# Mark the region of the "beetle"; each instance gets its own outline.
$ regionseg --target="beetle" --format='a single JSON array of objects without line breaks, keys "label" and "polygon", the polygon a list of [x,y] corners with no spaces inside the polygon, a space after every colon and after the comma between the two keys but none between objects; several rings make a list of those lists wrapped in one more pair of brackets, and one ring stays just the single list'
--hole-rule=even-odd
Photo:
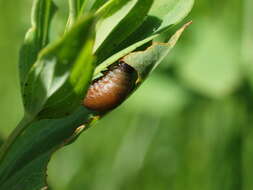
[{"label": "beetle", "polygon": [[88,89],[86,96],[83,101],[83,105],[87,108],[94,111],[101,112],[105,112],[111,110],[116,107],[120,105],[130,94],[133,90],[135,86],[135,83],[137,79],[137,73],[135,69],[129,65],[122,61],[118,61],[117,64],[113,64],[109,66],[107,70],[103,72],[103,76],[99,77],[99,78],[94,80]]}]

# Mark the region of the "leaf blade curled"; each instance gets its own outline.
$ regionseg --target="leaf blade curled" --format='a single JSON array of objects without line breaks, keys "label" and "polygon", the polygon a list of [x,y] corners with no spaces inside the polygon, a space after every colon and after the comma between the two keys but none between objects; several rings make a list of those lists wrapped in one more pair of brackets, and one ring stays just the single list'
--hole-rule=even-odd
[{"label": "leaf blade curled", "polygon": [[21,48],[20,53],[19,67],[20,75],[21,89],[23,89],[24,83],[26,79],[28,73],[34,63],[35,63],[38,56],[39,51],[45,47],[49,42],[49,30],[51,22],[55,13],[57,9],[55,4],[54,4],[52,0],[35,0],[33,6],[32,10],[31,23],[31,27],[28,31],[25,38],[24,42]]},{"label": "leaf blade curled", "polygon": [[[94,32],[94,16],[87,16],[82,18],[65,34],[63,38],[44,49],[42,51],[36,63],[30,72],[24,88],[24,98],[25,110],[29,115],[41,113],[40,117],[44,118],[53,113],[54,113],[52,117],[61,117],[70,114],[80,103],[81,98],[84,94],[94,69],[94,61],[92,53]],[[77,66],[79,70],[77,73],[76,71]]]}]

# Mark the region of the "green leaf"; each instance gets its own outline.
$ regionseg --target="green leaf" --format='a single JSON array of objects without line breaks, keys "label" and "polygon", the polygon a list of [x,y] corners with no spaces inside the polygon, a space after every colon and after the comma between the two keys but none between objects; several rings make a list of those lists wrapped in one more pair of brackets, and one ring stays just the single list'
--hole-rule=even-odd
[{"label": "green leaf", "polygon": [[[163,32],[165,28],[169,28],[182,20],[191,10],[195,0],[163,0],[165,1],[159,0],[160,1],[155,1],[148,16],[142,25],[138,29],[116,48],[115,54],[104,61],[97,67],[94,74],[94,78],[101,76],[100,72],[105,69],[110,65],[117,61],[121,58],[140,47],[156,38]],[[159,11],[154,11],[157,7],[161,6],[164,5],[160,14],[159,15]],[[164,18],[168,22],[161,22]],[[171,6],[165,6],[166,2]],[[182,7],[182,10],[178,8],[178,7]],[[167,10],[167,14],[163,14],[166,12]],[[169,22],[169,18],[172,20]],[[152,12],[152,16],[150,15]]]},{"label": "green leaf", "polygon": [[142,82],[161,62],[168,54],[175,45],[185,29],[192,23],[188,22],[175,33],[170,39],[167,43],[153,43],[153,45],[149,47],[144,51],[139,51],[131,53],[123,58],[122,57],[122,61],[128,64],[134,68],[138,72],[139,76],[139,82]]},{"label": "green leaf", "polygon": [[30,69],[35,62],[38,56],[38,52],[48,44],[49,40],[49,27],[56,9],[56,7],[52,0],[35,0],[34,3],[32,10],[32,19],[31,21],[32,25],[28,32],[27,32],[23,46],[21,47],[19,64],[20,76],[21,86],[23,87],[25,81],[28,73]]},{"label": "green leaf", "polygon": [[94,32],[94,20],[92,16],[86,16],[78,21],[64,37],[57,42],[44,49],[41,53],[38,60],[29,73],[28,79],[24,86],[24,100],[25,110],[28,115],[35,115],[41,112],[40,117],[61,117],[69,114],[78,107],[88,85],[94,69],[92,52]]},{"label": "green leaf", "polygon": [[93,41],[87,41],[85,46],[70,71],[68,81],[60,88],[49,98],[44,106],[43,110],[39,114],[39,118],[46,118],[50,115],[50,118],[60,117],[68,115],[77,108],[80,104],[85,95],[86,90],[90,83],[94,69],[94,60],[92,54],[93,45]]},{"label": "green leaf", "polygon": [[98,59],[98,62],[100,62],[112,55],[113,50],[124,40],[133,32],[139,27],[144,20],[154,0],[127,0],[125,1],[115,0],[110,1],[97,12],[100,18],[99,19],[96,28],[96,39],[94,47],[94,51]]},{"label": "green leaf", "polygon": [[142,25],[124,41],[119,45],[115,51],[118,52],[133,44],[138,43],[141,41],[145,42],[149,38],[153,39],[166,30],[175,25],[181,21],[188,15],[192,8],[194,4],[194,0],[156,0],[153,4],[149,13]]},{"label": "green leaf", "polygon": [[161,21],[158,28],[158,26],[157,26],[153,28],[153,32],[157,33],[180,22],[181,21],[188,15],[192,8],[194,3],[194,0],[156,0],[152,7],[152,8],[149,14],[150,17],[155,17]]},{"label": "green leaf", "polygon": [[46,176],[47,165],[52,155],[56,150],[69,143],[83,130],[85,129],[85,126],[79,127],[84,124],[84,122],[89,120],[91,112],[82,107],[76,111],[76,112],[69,116],[62,119],[52,120],[43,120],[35,122],[27,126],[25,130],[22,135],[18,136],[13,144],[8,151],[3,159],[0,164],[0,189],[17,190],[39,190],[46,187]]},{"label": "green leaf", "polygon": [[121,58],[121,61],[123,61],[134,67],[139,73],[139,74],[142,79],[146,78],[147,74],[159,64],[160,62],[168,53],[174,46],[184,30],[192,23],[190,22],[186,24],[174,34],[168,43],[155,43],[145,51],[139,51],[131,53],[124,57],[126,54],[132,51],[151,40],[153,38],[152,36],[142,41],[138,42],[113,56],[105,61],[97,67],[96,68],[94,73],[93,78],[94,79],[100,76],[102,71],[107,69],[107,67]]}]

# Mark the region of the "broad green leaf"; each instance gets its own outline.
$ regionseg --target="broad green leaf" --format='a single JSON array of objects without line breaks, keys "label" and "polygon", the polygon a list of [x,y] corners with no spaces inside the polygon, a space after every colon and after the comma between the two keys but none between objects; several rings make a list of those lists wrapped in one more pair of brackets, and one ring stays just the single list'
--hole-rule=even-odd
[{"label": "broad green leaf", "polygon": [[133,45],[118,53],[102,63],[102,64],[98,66],[95,70],[93,77],[94,79],[100,76],[101,75],[101,71],[106,70],[107,67],[111,64],[122,58],[121,61],[123,61],[134,67],[139,73],[139,74],[142,79],[146,78],[147,75],[150,71],[150,69],[154,69],[160,62],[168,53],[174,46],[184,30],[192,23],[190,22],[186,24],[173,35],[168,43],[155,43],[144,51],[139,51],[131,53],[124,57],[129,51],[133,51],[137,48],[146,43],[152,39],[152,37],[148,38]]},{"label": "broad green leaf", "polygon": [[189,13],[191,10],[194,4],[194,0],[156,0],[153,4],[149,13],[142,25],[124,41],[119,45],[115,51],[116,52],[118,52],[133,44],[138,43],[141,41],[146,42],[147,39],[151,37],[152,39],[156,37],[164,31],[183,20]]},{"label": "broad green leaf", "polygon": [[178,23],[188,15],[192,8],[194,3],[194,0],[156,0],[153,5],[151,11],[149,12],[149,16],[151,17],[155,17],[160,20],[159,28],[158,26],[154,27],[153,30],[155,30],[156,33],[168,28],[169,27]]},{"label": "broad green leaf", "polygon": [[152,46],[148,47],[145,51],[139,51],[131,53],[123,58],[122,57],[122,61],[128,64],[134,68],[138,72],[139,76],[139,82],[142,82],[161,62],[168,54],[175,45],[185,29],[192,23],[190,22],[189,22],[179,29],[170,39],[167,43],[156,43],[154,42]]},{"label": "broad green leaf", "polygon": [[110,1],[97,12],[99,18],[98,22],[96,26],[96,39],[94,47],[94,51],[97,56],[99,62],[109,57],[114,49],[133,32],[139,27],[148,13],[153,2],[153,0],[127,0],[125,1],[115,0]]},{"label": "broad green leaf", "polygon": [[47,114],[51,118],[64,116],[68,115],[80,105],[82,99],[84,98],[86,90],[92,77],[94,69],[94,60],[92,54],[93,44],[93,40],[90,39],[90,41],[87,41],[81,53],[75,62],[69,73],[68,77],[68,81],[61,86],[63,87],[60,88],[49,98],[44,106],[43,110],[39,113],[39,117],[41,118],[47,117]]},{"label": "broad green leaf", "polygon": [[[115,54],[104,61],[97,67],[95,71],[94,78],[97,78],[100,74],[101,71],[106,69],[106,67],[115,62],[129,53],[149,42],[160,35],[164,30],[164,29],[169,27],[181,21],[191,10],[195,0],[181,0],[179,1],[169,0],[161,1],[162,0],[154,2],[149,15],[141,26],[131,35],[114,50]],[[166,2],[171,6],[165,6],[161,9],[163,10],[159,15],[159,11],[155,12],[154,9],[162,5],[166,4]],[[165,22],[162,26],[161,20],[166,19],[164,20],[169,20],[170,17],[172,22]],[[178,7],[183,7],[183,9],[179,11]],[[167,9],[167,15],[165,13]],[[150,15],[152,12],[152,16]]]},{"label": "broad green leaf", "polygon": [[106,60],[96,67],[93,77],[94,79],[100,76],[101,75],[101,71],[106,70],[108,66],[114,63],[126,55],[130,52],[131,52],[152,40],[154,38],[153,36],[151,37],[136,43],[125,49],[115,54]]},{"label": "broad green leaf", "polygon": [[32,11],[32,19],[31,21],[32,25],[26,35],[25,40],[20,52],[20,59],[19,64],[20,76],[21,86],[23,86],[26,79],[28,73],[30,69],[35,62],[38,56],[39,51],[47,45],[49,41],[49,27],[54,14],[56,10],[56,7],[52,0],[35,0],[34,3]]},{"label": "broad green leaf", "polygon": [[68,115],[80,104],[81,99],[84,95],[92,74],[93,72],[93,58],[92,54],[93,42],[93,23],[94,19],[90,15],[81,19],[72,27],[70,31],[65,34],[63,38],[43,50],[40,55],[38,60],[29,73],[29,77],[24,86],[24,101],[26,113],[29,115],[34,115],[42,111],[40,117],[47,117],[46,115],[54,113],[53,117],[58,117]]},{"label": "broad green leaf", "polygon": [[56,150],[69,143],[83,130],[85,129],[84,122],[89,120],[91,112],[81,107],[76,112],[69,116],[62,119],[52,120],[43,120],[35,122],[27,126],[25,131],[21,135],[16,138],[14,143],[9,149],[4,158],[0,164],[0,189],[17,190],[39,190],[47,187],[46,176],[47,165],[52,155]]}]

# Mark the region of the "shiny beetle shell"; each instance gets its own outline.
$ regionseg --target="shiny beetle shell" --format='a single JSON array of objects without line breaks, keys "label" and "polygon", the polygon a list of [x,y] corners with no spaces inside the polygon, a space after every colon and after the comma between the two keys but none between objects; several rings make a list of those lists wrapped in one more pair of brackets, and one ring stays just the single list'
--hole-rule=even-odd
[{"label": "shiny beetle shell", "polygon": [[94,111],[103,112],[108,111],[116,107],[122,103],[127,97],[133,89],[135,83],[137,79],[137,73],[132,67],[125,63],[121,62],[119,64],[110,66],[108,71],[104,72],[103,76],[93,81],[93,82],[89,88],[83,102],[84,106],[89,109]]}]

